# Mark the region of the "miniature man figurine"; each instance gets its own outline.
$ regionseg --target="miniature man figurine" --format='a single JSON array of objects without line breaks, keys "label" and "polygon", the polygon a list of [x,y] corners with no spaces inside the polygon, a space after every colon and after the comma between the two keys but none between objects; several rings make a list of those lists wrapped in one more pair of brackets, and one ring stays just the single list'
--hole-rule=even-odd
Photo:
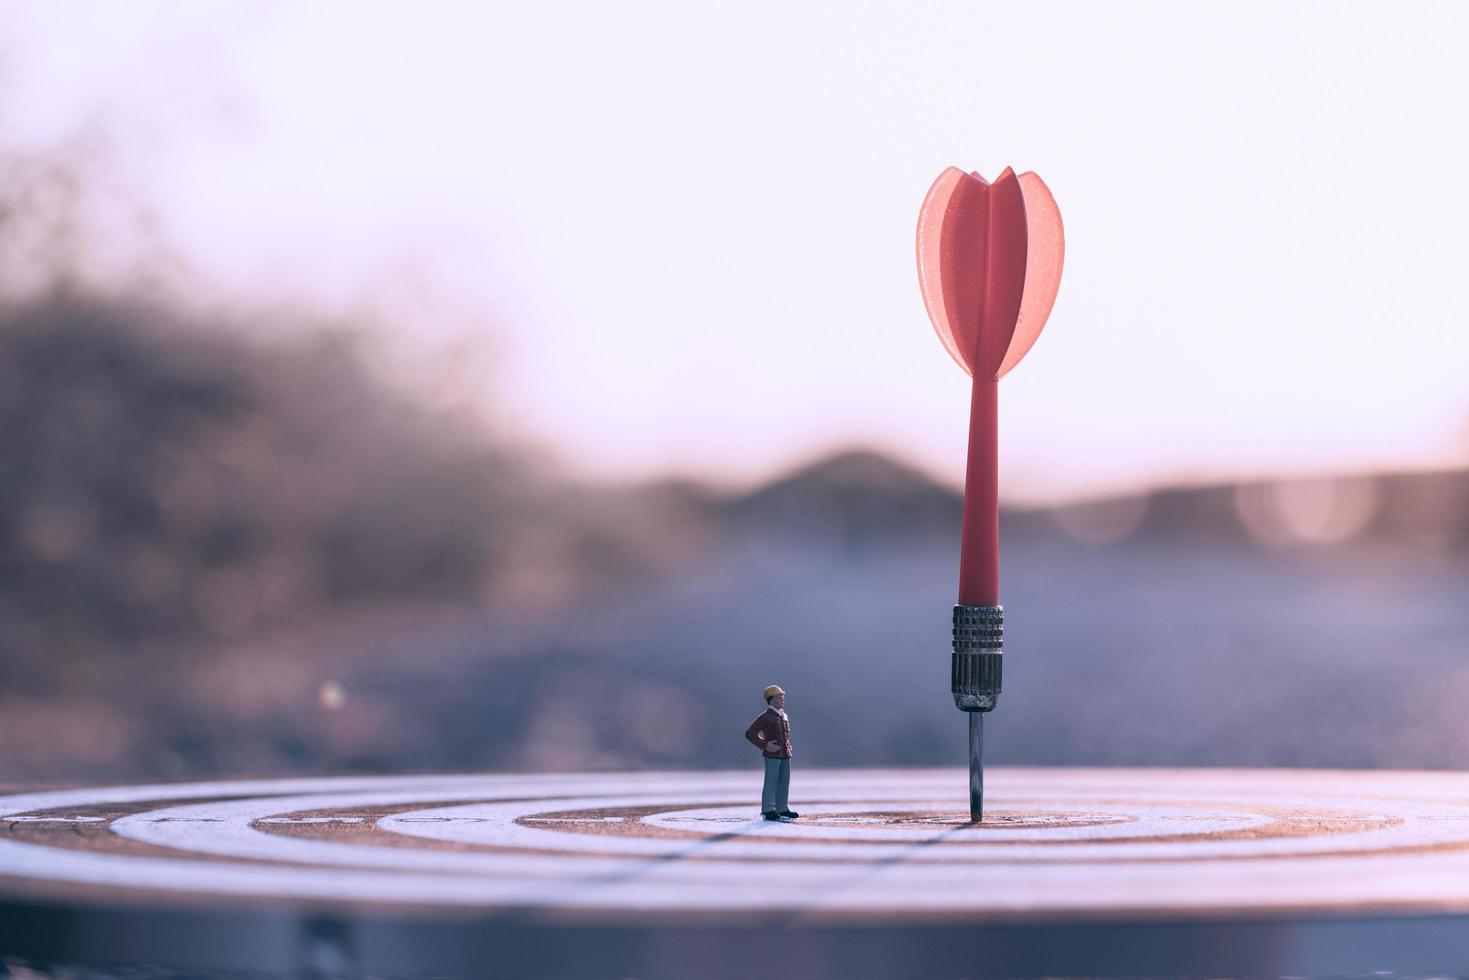
[{"label": "miniature man figurine", "polygon": [[788,795],[792,750],[789,721],[785,709],[785,693],[778,685],[770,685],[763,691],[768,708],[754,720],[745,733],[745,738],[762,751],[765,767],[764,784],[762,794],[762,815],[764,819],[774,821],[795,819],[800,815],[788,807]]}]

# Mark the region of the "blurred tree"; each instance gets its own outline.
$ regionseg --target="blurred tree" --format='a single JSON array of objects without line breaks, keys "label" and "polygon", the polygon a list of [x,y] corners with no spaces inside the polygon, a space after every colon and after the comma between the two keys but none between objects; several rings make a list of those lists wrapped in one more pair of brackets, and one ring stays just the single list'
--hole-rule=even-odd
[{"label": "blurred tree", "polygon": [[[253,397],[246,379],[206,343],[163,344],[143,325],[148,315],[139,310],[64,302],[35,304],[0,310],[0,583],[0,631],[43,636],[47,657],[83,654],[98,632],[109,642],[126,642],[148,632],[173,632],[187,621],[186,578],[200,566],[231,560],[248,551],[249,528],[227,513],[185,534],[172,524],[166,509],[167,480],[208,431],[249,408]],[[34,669],[31,644],[14,643],[0,670]]]},{"label": "blurred tree", "polygon": [[[457,426],[387,393],[367,375],[345,334],[318,333],[289,348],[259,348],[156,309],[58,298],[0,310],[0,582],[0,628],[25,633],[44,627],[48,656],[197,631],[227,635],[314,601],[427,597],[479,603],[496,566],[508,560],[509,528],[532,511],[534,475],[513,454],[460,438]],[[28,658],[7,658],[7,671]]]}]

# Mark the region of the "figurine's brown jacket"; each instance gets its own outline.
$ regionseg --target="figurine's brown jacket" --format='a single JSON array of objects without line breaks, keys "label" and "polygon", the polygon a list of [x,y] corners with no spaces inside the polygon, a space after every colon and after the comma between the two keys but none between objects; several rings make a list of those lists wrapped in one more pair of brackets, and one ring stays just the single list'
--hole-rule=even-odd
[{"label": "figurine's brown jacket", "polygon": [[772,707],[767,709],[753,721],[745,733],[745,738],[762,751],[763,756],[770,758],[791,758],[793,753],[790,737],[790,727],[788,718],[784,718]]}]

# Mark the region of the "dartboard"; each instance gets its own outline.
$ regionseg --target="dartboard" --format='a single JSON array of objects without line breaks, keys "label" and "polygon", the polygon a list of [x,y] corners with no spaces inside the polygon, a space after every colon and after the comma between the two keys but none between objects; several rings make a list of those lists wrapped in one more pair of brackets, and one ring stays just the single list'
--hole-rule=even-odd
[{"label": "dartboard", "polygon": [[832,936],[851,929],[978,929],[1126,928],[1136,923],[1296,923],[1345,917],[1387,923],[1469,910],[1469,777],[1454,774],[1199,770],[991,769],[983,824],[968,823],[965,773],[947,770],[804,770],[795,766],[791,787],[792,822],[760,819],[760,772],[514,774],[216,782],[44,791],[0,798],[0,881],[14,901],[46,901],[59,908],[110,907],[235,910],[297,908],[318,921],[349,923],[390,915],[422,922],[507,921],[593,926],[631,934],[715,926]]}]

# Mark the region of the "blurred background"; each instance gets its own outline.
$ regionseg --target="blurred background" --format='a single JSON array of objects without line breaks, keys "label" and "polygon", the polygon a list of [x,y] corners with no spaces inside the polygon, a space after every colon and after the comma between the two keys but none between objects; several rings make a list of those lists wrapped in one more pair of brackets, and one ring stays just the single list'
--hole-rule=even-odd
[{"label": "blurred background", "polygon": [[1465,767],[1469,751],[1469,304],[1462,293],[1469,159],[1460,103],[1469,81],[1469,8],[1461,4],[1108,5],[436,5],[63,3],[0,5],[0,782],[19,784],[211,775],[754,765],[741,734],[773,681],[787,688],[801,764],[962,764],[965,724],[947,694],[949,609],[955,592],[968,384],[932,334],[919,299],[912,250],[918,202],[942,168],[1037,170],[1053,189],[1067,226],[1068,265],[1047,331],[1002,396],[1003,594],[1008,620],[1006,699],[988,727],[994,762]]}]

